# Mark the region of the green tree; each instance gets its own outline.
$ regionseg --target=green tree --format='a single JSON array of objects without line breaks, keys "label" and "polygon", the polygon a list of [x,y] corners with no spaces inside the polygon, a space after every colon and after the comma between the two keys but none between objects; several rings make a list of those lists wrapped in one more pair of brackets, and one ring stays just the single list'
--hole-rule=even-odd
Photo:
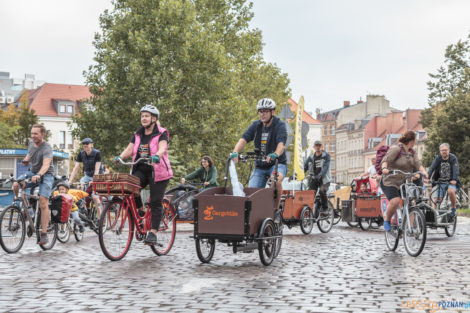
[{"label": "green tree", "polygon": [[213,158],[220,172],[229,153],[248,125],[257,117],[255,107],[257,99],[270,96],[279,104],[289,97],[288,78],[278,67],[263,60],[261,34],[259,30],[249,28],[249,23],[253,16],[252,5],[244,0],[191,0],[115,0],[113,10],[104,12],[100,17],[101,32],[95,35],[95,63],[85,72],[86,80],[94,97],[90,100],[95,108],[74,117],[77,127],[73,136],[94,138],[96,147],[101,150],[108,164],[110,159],[126,147],[133,131],[140,125],[139,110],[143,104],[155,104],[161,112],[160,123],[170,131],[170,156],[177,178],[199,166],[200,156],[207,154]]},{"label": "green tree", "polygon": [[458,156],[459,162],[461,179],[465,182],[470,182],[470,140],[469,136],[470,126],[470,34],[466,41],[461,41],[446,48],[445,57],[445,61],[446,67],[442,66],[438,69],[437,74],[430,74],[432,79],[428,84],[428,88],[430,92],[428,98],[430,107],[423,111],[421,121],[427,132],[428,136],[426,144],[426,150],[424,154],[424,164],[429,166],[439,150],[439,145],[444,142],[450,143],[451,152]]},{"label": "green tree", "polygon": [[11,126],[1,121],[0,122],[0,148],[19,148],[23,147],[14,141],[14,135],[17,131],[19,127],[17,126]]}]

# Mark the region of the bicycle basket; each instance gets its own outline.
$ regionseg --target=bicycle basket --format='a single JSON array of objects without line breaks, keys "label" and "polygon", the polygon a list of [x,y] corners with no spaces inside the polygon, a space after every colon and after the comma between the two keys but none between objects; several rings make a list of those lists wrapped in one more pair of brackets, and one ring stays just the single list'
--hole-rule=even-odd
[{"label": "bicycle basket", "polygon": [[404,199],[408,198],[409,199],[418,199],[422,198],[424,194],[424,190],[423,187],[412,184],[407,183],[401,185],[401,191],[403,200]]},{"label": "bicycle basket", "polygon": [[117,195],[138,194],[140,191],[140,179],[136,176],[129,174],[118,173],[116,174],[106,174],[94,175],[94,181],[90,184],[93,184],[95,192],[100,195]]}]

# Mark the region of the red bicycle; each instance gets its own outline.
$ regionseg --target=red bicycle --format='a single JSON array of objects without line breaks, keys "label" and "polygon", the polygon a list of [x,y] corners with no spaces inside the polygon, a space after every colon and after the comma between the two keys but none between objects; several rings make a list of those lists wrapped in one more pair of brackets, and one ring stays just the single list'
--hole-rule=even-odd
[{"label": "red bicycle", "polygon": [[[102,251],[106,257],[112,261],[116,261],[122,259],[127,253],[131,245],[134,235],[137,241],[141,241],[145,238],[146,234],[151,228],[151,210],[147,202],[145,206],[146,210],[144,217],[139,216],[135,201],[135,196],[140,193],[141,186],[125,181],[110,181],[95,182],[90,183],[97,194],[109,196],[113,196],[104,208],[99,221],[99,241]],[[172,206],[163,205],[162,217],[157,234],[157,245],[149,245],[154,253],[160,256],[165,255],[170,251],[174,242],[176,231],[176,218],[177,214]],[[150,158],[142,158],[134,162],[124,162],[122,159],[118,159],[121,164],[132,166],[142,162],[150,164]]]}]

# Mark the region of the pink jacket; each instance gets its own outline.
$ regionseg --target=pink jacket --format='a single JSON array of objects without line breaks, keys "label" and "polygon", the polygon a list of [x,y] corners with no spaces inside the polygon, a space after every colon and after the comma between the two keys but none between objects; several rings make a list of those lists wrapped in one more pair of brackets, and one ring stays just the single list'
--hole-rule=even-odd
[{"label": "pink jacket", "polygon": [[[168,157],[168,146],[164,153],[160,159],[160,163],[154,164],[154,170],[155,182],[162,181],[172,178],[173,174]],[[169,139],[169,133],[166,129],[161,127],[157,123],[155,127],[158,127],[158,134],[153,135],[149,143],[150,153],[153,157],[158,151],[158,145],[160,136],[166,131]],[[133,162],[135,160],[137,153],[141,140],[140,136],[137,131],[135,134],[135,140],[133,152]]]}]

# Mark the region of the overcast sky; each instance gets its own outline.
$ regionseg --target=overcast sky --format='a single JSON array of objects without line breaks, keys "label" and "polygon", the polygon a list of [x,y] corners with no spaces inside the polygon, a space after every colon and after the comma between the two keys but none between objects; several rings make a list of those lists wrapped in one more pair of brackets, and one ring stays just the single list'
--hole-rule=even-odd
[{"label": "overcast sky", "polygon": [[[445,47],[467,37],[470,31],[470,0],[397,0],[393,1],[367,0],[255,0],[253,26],[262,29],[265,59],[278,65],[291,79],[292,96],[295,100],[304,95],[308,112],[319,108],[324,111],[340,107],[345,99],[353,103],[369,94],[384,94],[390,101],[392,106],[400,109],[413,108],[424,108],[427,104],[427,89],[428,73],[433,72],[444,62]],[[0,32],[2,42],[0,52],[0,71],[10,72],[12,77],[23,77],[25,73],[35,74],[37,79],[55,83],[84,84],[83,72],[91,64],[94,51],[92,43],[94,33],[99,31],[98,16],[107,8],[111,8],[111,0],[0,0]]]}]

